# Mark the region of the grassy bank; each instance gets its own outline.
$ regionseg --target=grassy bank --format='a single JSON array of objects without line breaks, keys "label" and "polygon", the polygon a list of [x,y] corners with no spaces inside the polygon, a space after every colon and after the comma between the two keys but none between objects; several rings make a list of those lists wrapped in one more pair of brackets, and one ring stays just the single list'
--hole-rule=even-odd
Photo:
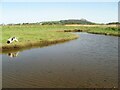
[{"label": "grassy bank", "polygon": [[[61,42],[63,42],[78,38],[78,36],[74,34],[61,32],[56,32],[56,30],[63,30],[64,27],[60,26],[48,26],[32,25],[26,25],[18,26],[20,25],[16,26],[18,25],[14,26],[3,26],[2,29],[2,37],[3,37],[1,41],[2,45],[1,47],[3,51],[16,49],[20,49],[28,47],[38,46],[42,46],[46,45],[53,44]],[[13,36],[17,37],[19,41],[20,42],[15,42],[11,44],[8,45],[6,42],[8,38],[13,37]]]},{"label": "grassy bank", "polygon": [[[119,30],[120,31],[118,28],[118,26],[113,25],[115,26],[111,25],[90,25],[86,26],[88,25],[82,26],[76,26],[75,24],[76,29],[64,30],[66,32],[86,32],[94,34],[101,34],[115,36],[120,36]],[[70,28],[70,25],[69,26]],[[72,26],[73,28],[73,25]]]},{"label": "grassy bank", "polygon": [[120,36],[120,35],[119,31],[117,27],[98,27],[100,28],[96,27],[91,28],[88,32],[88,33],[99,34],[109,35],[116,36]]},{"label": "grassy bank", "polygon": [[[0,49],[3,49],[3,51],[16,49],[20,49],[28,47],[39,46],[43,46],[51,44],[60,43],[58,42],[63,42],[77,38],[78,38],[78,36],[74,34],[68,32],[85,32],[99,34],[112,35],[116,36],[120,36],[120,33],[119,35],[117,27],[113,26],[115,27],[107,26],[96,26],[92,27],[88,26],[80,26],[74,25],[76,26],[71,25],[73,26],[67,25],[69,26],[59,25],[15,25],[13,26],[3,26],[0,32],[2,32],[2,39],[0,43],[2,43],[2,46],[1,44]],[[7,39],[11,37],[13,37],[13,36],[17,37],[19,41],[20,42],[16,42],[11,44],[10,45],[6,44]]]}]

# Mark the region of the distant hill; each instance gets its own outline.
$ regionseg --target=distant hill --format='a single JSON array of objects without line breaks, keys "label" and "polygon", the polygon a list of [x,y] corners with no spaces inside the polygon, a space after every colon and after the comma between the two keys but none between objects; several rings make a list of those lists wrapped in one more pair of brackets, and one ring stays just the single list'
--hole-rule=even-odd
[{"label": "distant hill", "polygon": [[[70,19],[66,20],[54,21],[46,21],[33,23],[24,23],[10,24],[6,24],[11,26],[12,25],[33,25],[37,24],[42,25],[60,25],[73,24],[78,24],[91,25],[96,24],[98,23],[94,23],[89,21],[85,19]],[[5,24],[0,24],[3,25]]]},{"label": "distant hill", "polygon": [[63,25],[68,24],[95,24],[95,23],[88,21],[85,19],[79,19],[81,20],[77,19],[70,19],[66,20],[55,21],[41,22],[42,25],[50,25],[59,24]]},{"label": "distant hill", "polygon": [[75,19],[71,19],[67,20],[61,20],[59,21],[63,24],[95,24],[91,22],[86,20],[87,19],[79,19],[81,20]]}]

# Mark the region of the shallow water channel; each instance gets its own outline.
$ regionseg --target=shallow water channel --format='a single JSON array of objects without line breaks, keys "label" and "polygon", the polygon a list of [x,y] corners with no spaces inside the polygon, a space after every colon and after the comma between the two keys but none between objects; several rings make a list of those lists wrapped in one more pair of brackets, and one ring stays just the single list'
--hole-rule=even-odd
[{"label": "shallow water channel", "polygon": [[83,33],[75,33],[81,36],[78,39],[63,43],[45,47],[41,48],[34,48],[20,52],[20,51],[12,53],[9,52],[8,54],[2,54],[2,82],[3,88],[54,88],[52,87],[63,88],[69,87],[72,88],[117,88],[118,86],[118,37],[112,36],[97,35],[93,34]]}]

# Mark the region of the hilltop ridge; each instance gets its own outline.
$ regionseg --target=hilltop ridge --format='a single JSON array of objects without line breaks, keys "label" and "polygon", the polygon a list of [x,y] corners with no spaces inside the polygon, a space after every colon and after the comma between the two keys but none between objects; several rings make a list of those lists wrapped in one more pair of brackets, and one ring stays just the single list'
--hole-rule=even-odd
[{"label": "hilltop ridge", "polygon": [[68,24],[96,24],[92,22],[82,18],[83,19],[71,19],[65,20],[55,21],[51,21],[39,22],[43,25],[48,25],[59,24],[63,25]]}]

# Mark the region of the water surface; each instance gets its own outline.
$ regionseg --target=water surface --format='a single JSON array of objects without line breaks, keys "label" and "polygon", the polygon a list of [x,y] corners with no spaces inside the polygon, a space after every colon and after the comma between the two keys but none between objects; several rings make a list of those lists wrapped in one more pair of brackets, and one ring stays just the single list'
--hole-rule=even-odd
[{"label": "water surface", "polygon": [[73,88],[104,88],[113,88],[118,87],[118,37],[110,36],[99,35],[83,33],[75,33],[81,36],[79,37],[81,38],[64,43],[41,48],[35,48],[27,50],[20,52],[19,51],[14,53],[3,54],[2,57],[2,67],[3,71],[2,76],[3,84],[3,88],[51,88],[55,87],[60,88],[64,88],[68,87]]}]

